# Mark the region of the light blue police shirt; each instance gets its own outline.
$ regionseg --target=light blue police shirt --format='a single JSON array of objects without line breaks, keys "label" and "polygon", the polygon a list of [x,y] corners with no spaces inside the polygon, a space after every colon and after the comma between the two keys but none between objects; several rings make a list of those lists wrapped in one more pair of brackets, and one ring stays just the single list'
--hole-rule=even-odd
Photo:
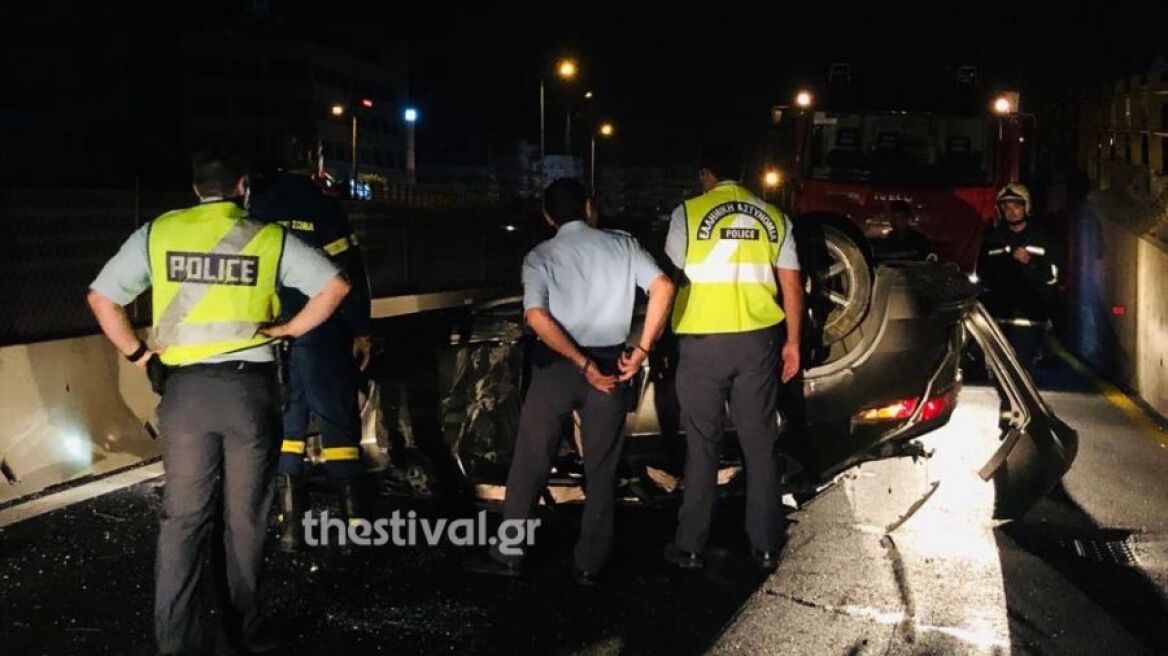
[{"label": "light blue police shirt", "polygon": [[574,221],[561,226],[554,237],[533,249],[525,258],[522,269],[524,292],[524,309],[545,308],[580,347],[596,347],[624,345],[628,337],[638,287],[644,290],[662,273],[653,259],[632,236],[622,232],[599,230],[582,221]]},{"label": "light blue police shirt", "polygon": [[[89,287],[109,300],[126,306],[152,285],[148,252],[148,223],[133,233],[109,261]],[[298,289],[310,298],[320,292],[341,271],[322,253],[286,230],[283,252],[277,274],[280,285]],[[273,346],[264,345],[242,351],[210,357],[200,362],[209,363],[233,361],[268,362],[275,360]]]}]

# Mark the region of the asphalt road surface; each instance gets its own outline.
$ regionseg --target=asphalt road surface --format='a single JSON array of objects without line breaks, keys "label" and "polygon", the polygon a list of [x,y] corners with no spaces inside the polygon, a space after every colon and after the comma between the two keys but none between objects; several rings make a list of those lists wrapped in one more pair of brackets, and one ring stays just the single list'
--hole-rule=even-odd
[{"label": "asphalt road surface", "polygon": [[[283,654],[407,653],[672,654],[714,653],[823,654],[1168,654],[1168,449],[1165,434],[1110,402],[1085,378],[1056,361],[1040,377],[1052,408],[1081,434],[1080,456],[1062,485],[1021,521],[1002,525],[990,519],[994,490],[974,473],[996,448],[996,395],[988,387],[966,386],[950,425],[922,439],[934,457],[868,463],[849,472],[809,504],[789,515],[793,521],[779,570],[768,576],[755,570],[747,558],[740,501],[722,504],[704,572],[679,572],[663,564],[660,552],[674,531],[674,506],[621,508],[615,556],[598,589],[579,589],[570,578],[570,553],[581,508],[575,505],[546,510],[525,578],[510,581],[466,574],[460,567],[469,550],[456,546],[320,548],[292,557],[272,552],[268,557],[267,604],[285,639]],[[150,654],[152,574],[160,478],[0,528],[0,650],[5,654]],[[379,513],[413,510],[424,517],[447,516],[451,509],[388,496],[379,502]],[[327,494],[319,494],[318,507],[331,503]]]}]

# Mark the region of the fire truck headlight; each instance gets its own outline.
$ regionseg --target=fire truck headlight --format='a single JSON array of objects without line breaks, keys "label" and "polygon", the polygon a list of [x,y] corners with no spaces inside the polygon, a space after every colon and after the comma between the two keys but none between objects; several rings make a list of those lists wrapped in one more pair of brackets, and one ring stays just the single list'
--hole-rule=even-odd
[{"label": "fire truck headlight", "polygon": [[1006,91],[999,94],[994,100],[992,104],[993,111],[998,114],[1010,114],[1020,111],[1020,94],[1016,91]]}]

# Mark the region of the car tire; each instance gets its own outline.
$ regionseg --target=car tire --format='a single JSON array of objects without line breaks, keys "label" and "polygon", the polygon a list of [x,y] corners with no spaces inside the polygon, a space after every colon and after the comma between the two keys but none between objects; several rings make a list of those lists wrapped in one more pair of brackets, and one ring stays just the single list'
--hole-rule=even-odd
[{"label": "car tire", "polygon": [[864,251],[851,236],[839,227],[825,223],[822,227],[824,251],[808,283],[810,299],[808,306],[825,308],[823,321],[821,343],[825,348],[844,339],[859,327],[865,316],[870,304],[873,277],[870,262]]}]

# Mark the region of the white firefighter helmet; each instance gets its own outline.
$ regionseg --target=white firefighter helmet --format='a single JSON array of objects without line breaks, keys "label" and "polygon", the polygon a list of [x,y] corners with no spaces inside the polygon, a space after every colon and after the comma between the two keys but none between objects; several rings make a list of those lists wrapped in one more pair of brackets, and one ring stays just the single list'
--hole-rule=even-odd
[{"label": "white firefighter helmet", "polygon": [[996,198],[996,204],[1000,214],[1002,204],[1009,201],[1016,202],[1020,202],[1024,205],[1026,217],[1030,215],[1032,211],[1031,195],[1027,187],[1020,183],[1014,182],[1008,184],[999,191]]}]

